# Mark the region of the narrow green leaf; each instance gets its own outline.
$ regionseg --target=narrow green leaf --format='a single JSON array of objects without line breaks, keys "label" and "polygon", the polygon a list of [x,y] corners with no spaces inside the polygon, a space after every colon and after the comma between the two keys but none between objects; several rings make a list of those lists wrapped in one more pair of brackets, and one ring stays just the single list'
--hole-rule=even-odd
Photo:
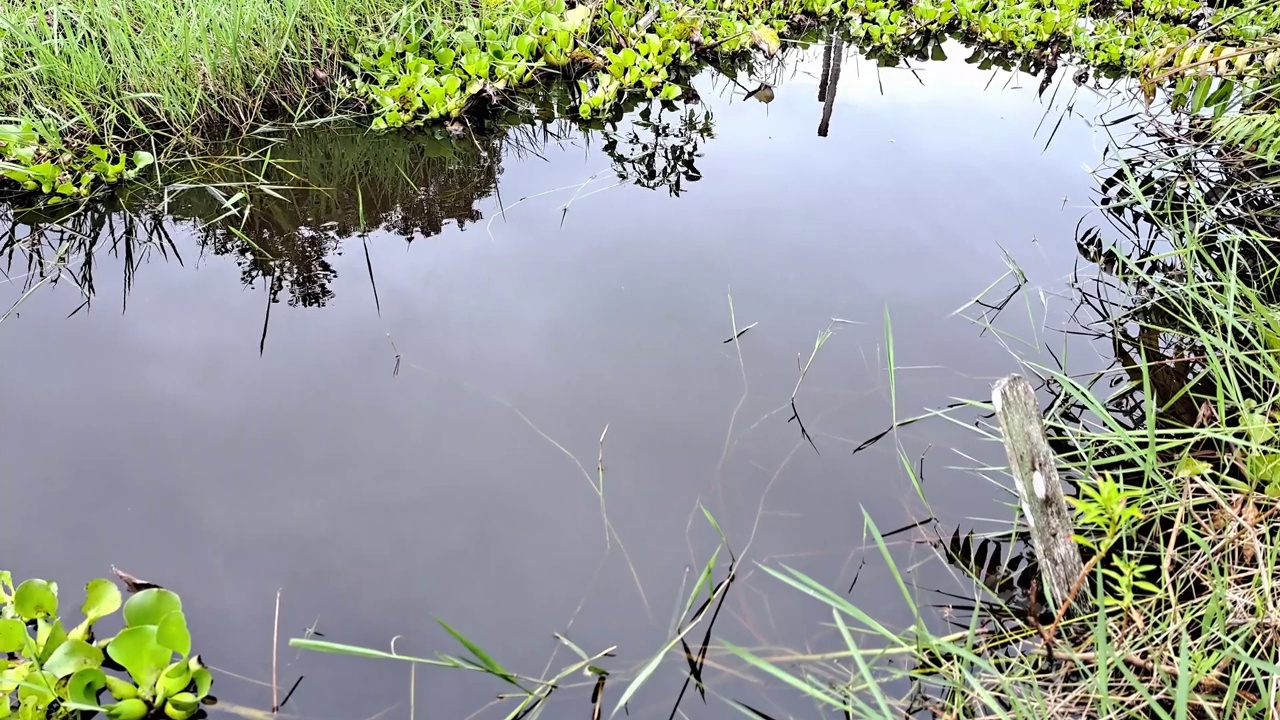
[{"label": "narrow green leaf", "polygon": [[362,647],[306,638],[294,638],[289,641],[289,646],[311,651],[368,658],[393,659],[414,663],[446,667],[455,667],[455,664],[438,660],[422,658],[391,653]]},{"label": "narrow green leaf", "polygon": [[439,618],[435,618],[437,622],[451,635],[463,645],[486,671],[516,686],[520,687],[513,674],[504,668],[478,646]]}]

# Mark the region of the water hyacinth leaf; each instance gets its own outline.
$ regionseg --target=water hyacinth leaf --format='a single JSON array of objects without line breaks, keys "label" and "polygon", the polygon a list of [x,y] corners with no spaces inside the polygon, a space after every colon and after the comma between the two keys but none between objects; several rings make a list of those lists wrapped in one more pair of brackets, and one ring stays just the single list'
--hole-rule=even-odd
[{"label": "water hyacinth leaf", "polygon": [[71,703],[82,706],[86,709],[92,709],[97,710],[98,698],[99,693],[106,687],[106,674],[99,668],[93,667],[79,670],[70,677],[67,684],[67,696]]},{"label": "water hyacinth leaf", "polygon": [[173,652],[156,642],[156,625],[143,626],[126,628],[107,645],[107,655],[126,669],[139,687],[144,689],[153,687],[161,673],[168,665]]},{"label": "water hyacinth leaf", "polygon": [[29,620],[56,615],[58,607],[57,595],[53,585],[43,580],[35,579],[28,579],[18,586],[15,592],[13,601],[14,609],[23,620]]},{"label": "water hyacinth leaf", "polygon": [[191,671],[186,660],[181,660],[168,666],[157,681],[157,698],[170,697],[182,691],[190,684],[191,676]]},{"label": "water hyacinth leaf", "polygon": [[24,663],[7,668],[0,672],[0,694],[8,694],[17,688],[26,678],[29,673],[32,669],[32,665],[28,663]]},{"label": "water hyacinth leaf", "polygon": [[107,708],[106,715],[111,720],[141,720],[146,717],[149,712],[149,708],[145,701],[138,698],[130,698],[132,699],[123,700],[116,704]]},{"label": "water hyacinth leaf", "polygon": [[160,622],[157,627],[157,643],[175,652],[184,659],[189,655],[191,648],[191,640],[184,613],[178,611],[167,614]]},{"label": "water hyacinth leaf", "polygon": [[123,611],[126,625],[132,627],[158,625],[163,618],[170,613],[181,611],[182,607],[181,601],[177,594],[162,588],[149,588],[133,596],[124,604]]},{"label": "water hyacinth leaf", "polygon": [[92,623],[119,610],[122,604],[121,594],[117,586],[112,582],[104,578],[97,578],[89,582],[86,586],[86,598],[81,610],[88,622]]},{"label": "water hyacinth leaf", "polygon": [[61,621],[56,619],[50,622],[46,617],[37,621],[37,638],[38,658],[42,663],[47,661],[54,651],[64,642],[68,639],[68,635]]},{"label": "water hyacinth leaf", "polygon": [[195,670],[191,676],[196,688],[195,693],[198,698],[204,698],[209,694],[213,680],[211,672],[205,668],[202,667]]},{"label": "water hyacinth leaf", "polygon": [[8,653],[21,651],[28,639],[26,627],[21,620],[5,618],[0,620],[0,653]]},{"label": "water hyacinth leaf", "polygon": [[57,680],[52,674],[45,671],[37,673],[29,673],[25,681],[20,683],[18,689],[19,701],[34,700],[37,707],[44,707],[56,697],[53,689]]},{"label": "water hyacinth leaf", "polygon": [[103,655],[100,649],[82,640],[76,639],[68,639],[55,649],[43,666],[44,670],[51,673],[59,679],[69,676],[81,670],[101,667],[103,660]]},{"label": "water hyacinth leaf", "polygon": [[117,701],[127,700],[138,696],[138,687],[131,682],[111,675],[106,675],[105,680],[107,689]]},{"label": "water hyacinth leaf", "polygon": [[186,720],[194,715],[199,710],[199,701],[190,693],[184,692],[168,700],[164,703],[164,715],[172,720]]},{"label": "water hyacinth leaf", "polygon": [[99,620],[117,611],[121,606],[121,593],[114,583],[101,577],[89,582],[86,586],[85,602],[80,610],[86,618],[69,633],[69,637],[77,639],[87,639],[93,624]]}]

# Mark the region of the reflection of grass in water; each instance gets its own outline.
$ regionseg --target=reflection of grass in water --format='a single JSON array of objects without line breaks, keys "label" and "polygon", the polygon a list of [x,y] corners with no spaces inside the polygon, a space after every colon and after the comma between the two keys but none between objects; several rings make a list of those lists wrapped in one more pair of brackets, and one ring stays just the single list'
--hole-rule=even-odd
[{"label": "reflection of grass in water", "polygon": [[342,239],[380,227],[409,239],[439,234],[450,222],[462,227],[481,218],[474,203],[495,192],[501,156],[508,143],[502,136],[469,144],[393,135],[371,136],[336,130],[314,130],[282,143],[265,143],[257,149],[238,148],[192,161],[199,170],[175,168],[175,180],[163,193],[136,189],[121,195],[117,202],[65,210],[22,213],[7,207],[8,229],[0,244],[9,272],[20,267],[29,279],[73,277],[88,300],[92,298],[96,253],[106,250],[122,258],[127,289],[142,261],[153,253],[179,257],[165,223],[175,220],[193,230],[201,244],[215,253],[237,255],[245,284],[267,281],[272,301],[286,291],[292,305],[323,306],[333,296],[329,285],[336,274],[328,259],[339,250]]},{"label": "reflection of grass in water", "polygon": [[[511,129],[496,135],[368,134],[351,127],[319,127],[283,139],[211,148],[203,155],[170,165],[163,191],[129,185],[109,202],[32,211],[2,210],[11,220],[0,247],[9,264],[7,271],[26,264],[26,277],[43,284],[72,276],[89,302],[93,295],[94,252],[106,249],[124,258],[127,287],[142,260],[158,250],[166,257],[178,255],[165,224],[173,219],[193,230],[204,247],[217,254],[236,256],[245,285],[265,282],[273,303],[285,292],[291,305],[322,306],[332,298],[331,284],[337,274],[329,261],[347,238],[379,230],[411,240],[439,235],[450,223],[460,228],[483,219],[476,203],[497,193],[503,160],[539,157],[545,146],[581,136],[590,146],[598,135],[578,135],[573,127],[560,122],[527,122],[528,114],[516,114]],[[711,113],[688,107],[675,118],[659,109],[651,122],[647,103],[634,127],[628,122],[603,122],[597,132],[619,178],[653,188],[669,186],[677,194],[681,183],[699,178],[694,159],[711,130]]]}]

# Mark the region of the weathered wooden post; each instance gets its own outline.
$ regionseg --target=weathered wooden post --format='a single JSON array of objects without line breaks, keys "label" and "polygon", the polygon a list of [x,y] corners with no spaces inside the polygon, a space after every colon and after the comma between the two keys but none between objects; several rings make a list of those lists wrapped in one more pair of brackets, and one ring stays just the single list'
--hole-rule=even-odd
[{"label": "weathered wooden post", "polygon": [[[992,400],[1003,434],[1005,447],[1023,513],[1028,525],[1043,579],[1054,612],[1059,610],[1083,571],[1083,563],[1073,536],[1072,516],[1061,487],[1054,454],[1048,444],[1041,413],[1031,384],[1022,375],[1011,375],[996,382],[993,387]],[[1077,597],[1068,610],[1067,616],[1081,614],[1091,605],[1086,598]]]}]

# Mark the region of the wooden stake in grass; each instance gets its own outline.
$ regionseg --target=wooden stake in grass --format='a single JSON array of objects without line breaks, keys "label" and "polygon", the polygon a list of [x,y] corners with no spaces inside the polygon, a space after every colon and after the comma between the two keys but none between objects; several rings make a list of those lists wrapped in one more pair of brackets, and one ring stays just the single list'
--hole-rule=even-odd
[{"label": "wooden stake in grass", "polygon": [[[1072,516],[1064,496],[1056,467],[1056,460],[1047,440],[1040,410],[1031,384],[1022,375],[1012,375],[999,380],[993,387],[992,401],[1004,436],[1004,443],[1023,513],[1028,525],[1051,606],[1056,612],[1072,593],[1072,587],[1084,571],[1079,550],[1073,539]],[[1070,615],[1079,614],[1084,609],[1078,602],[1067,610]]]}]

